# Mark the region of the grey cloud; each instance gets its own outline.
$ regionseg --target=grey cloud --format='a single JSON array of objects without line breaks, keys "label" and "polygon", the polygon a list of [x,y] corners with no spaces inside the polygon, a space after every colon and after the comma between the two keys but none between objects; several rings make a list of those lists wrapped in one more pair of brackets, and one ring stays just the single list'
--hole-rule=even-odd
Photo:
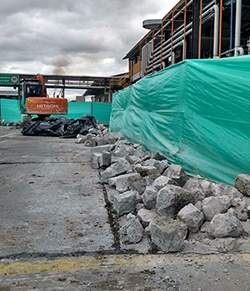
[{"label": "grey cloud", "polygon": [[[145,1],[125,0],[45,0],[41,1],[33,0],[1,0],[0,21],[0,71],[21,67],[31,71],[40,67],[47,73],[52,73],[53,68],[64,68],[67,73],[85,71],[100,73],[102,68],[111,72],[117,70],[116,74],[128,66],[122,59],[127,52],[146,32],[140,25],[147,15],[157,13],[165,1],[143,0]],[[169,0],[166,9],[166,13],[178,0]],[[106,59],[114,59],[114,63],[102,63]]]}]

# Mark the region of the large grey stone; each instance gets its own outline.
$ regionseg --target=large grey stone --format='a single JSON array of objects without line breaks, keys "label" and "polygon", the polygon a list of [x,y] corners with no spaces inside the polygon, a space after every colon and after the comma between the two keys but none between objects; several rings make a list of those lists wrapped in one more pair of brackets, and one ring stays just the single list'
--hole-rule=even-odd
[{"label": "large grey stone", "polygon": [[202,226],[200,230],[202,232],[206,232],[207,233],[209,228],[210,222],[208,221],[206,221]]},{"label": "large grey stone", "polygon": [[188,178],[183,168],[179,165],[170,165],[163,174],[163,175],[168,177],[175,181],[179,185],[182,187],[186,182],[187,182]]},{"label": "large grey stone", "polygon": [[115,151],[114,150],[112,154],[115,156],[119,157],[123,157],[126,158],[129,154],[129,153],[125,147],[121,147],[117,148]]},{"label": "large grey stone", "polygon": [[[99,138],[101,143],[106,144],[115,144],[117,142],[117,138],[115,137],[114,136],[112,133],[107,133],[103,136],[98,136],[98,138]],[[97,139],[97,144],[98,142],[98,141]]]},{"label": "large grey stone", "polygon": [[138,164],[134,166],[134,169],[143,177],[147,176],[152,175],[158,174],[158,171],[156,167],[148,166],[143,166],[139,164]]},{"label": "large grey stone", "polygon": [[174,218],[181,209],[188,204],[194,202],[194,198],[191,192],[188,191],[177,186],[171,185],[167,185],[158,192],[156,202],[156,209],[159,214],[170,218]]},{"label": "large grey stone", "polygon": [[99,169],[100,167],[100,158],[102,154],[100,153],[92,153],[91,156],[91,165],[93,169]]},{"label": "large grey stone", "polygon": [[152,185],[155,189],[159,191],[161,189],[167,185],[177,185],[176,182],[168,177],[164,176],[161,176],[159,177],[154,181]]},{"label": "large grey stone", "polygon": [[142,203],[137,203],[135,209],[136,213],[137,212],[141,209],[144,208],[144,204]]},{"label": "large grey stone", "polygon": [[237,189],[231,186],[221,183],[215,183],[207,180],[203,180],[201,183],[201,186],[204,192],[206,197],[215,196],[228,196],[231,198],[242,198],[243,196]]},{"label": "large grey stone", "polygon": [[150,230],[152,242],[161,250],[166,253],[173,252],[177,252],[181,250],[184,246],[184,241],[187,235],[187,226],[182,222],[177,220],[167,219],[166,219],[162,217],[157,217],[155,218],[154,218],[150,225]]},{"label": "large grey stone", "polygon": [[232,237],[236,237],[240,236],[243,232],[243,227],[239,219],[235,217],[235,216],[228,213],[224,213],[226,214],[219,214],[215,215],[209,225],[208,230],[209,235],[210,235],[216,238]]},{"label": "large grey stone", "polygon": [[188,228],[191,232],[196,233],[199,229],[203,223],[204,219],[204,214],[199,210],[192,204],[189,204],[180,210],[180,211],[177,216],[178,218],[186,224]]},{"label": "large grey stone", "polygon": [[117,162],[122,158],[111,155],[111,164],[113,164]]},{"label": "large grey stone", "polygon": [[166,156],[158,152],[152,152],[150,155],[152,159],[159,160],[159,161],[163,160],[167,160]]},{"label": "large grey stone", "polygon": [[136,192],[134,191],[128,191],[114,196],[113,199],[113,207],[116,212],[119,216],[132,212],[134,212],[135,208]]},{"label": "large grey stone", "polygon": [[226,196],[221,196],[217,197],[209,197],[205,198],[202,202],[202,212],[204,213],[205,217],[206,220],[211,221],[215,215],[221,213],[225,213],[231,205],[231,202],[230,197]]},{"label": "large grey stone", "polygon": [[185,184],[183,187],[183,189],[185,189],[189,191],[193,194],[195,203],[199,201],[202,201],[205,197],[205,193],[204,193],[199,181],[197,178],[190,178]]},{"label": "large grey stone", "polygon": [[250,236],[250,220],[248,219],[247,221],[241,222],[245,233],[249,236]]},{"label": "large grey stone", "polygon": [[236,176],[235,181],[235,188],[240,191],[243,195],[248,196],[250,196],[250,175],[244,174],[240,174]]},{"label": "large grey stone", "polygon": [[100,138],[99,136],[95,138],[95,139],[97,146],[99,146],[109,144],[107,139],[106,138],[102,136]]},{"label": "large grey stone", "polygon": [[110,153],[106,151],[105,153],[105,151],[103,152],[102,153],[99,159],[100,168],[101,167],[107,167],[111,165],[111,155]]},{"label": "large grey stone", "polygon": [[96,145],[96,141],[93,137],[92,139],[89,139],[85,140],[85,146],[88,147],[95,147]]},{"label": "large grey stone", "polygon": [[154,175],[151,175],[144,177],[146,186],[152,186],[153,182],[159,177],[161,176],[158,174]]},{"label": "large grey stone", "polygon": [[144,166],[145,166],[155,167],[160,175],[161,174],[169,167],[168,161],[167,163],[167,160],[161,160],[161,161],[153,159],[150,159],[145,161],[141,164]]},{"label": "large grey stone", "polygon": [[154,165],[158,170],[161,175],[169,166],[168,162],[166,161],[168,160],[164,160],[158,161],[156,160],[154,164]]},{"label": "large grey stone", "polygon": [[127,220],[128,220],[126,232],[128,240],[132,243],[137,243],[141,241],[143,236],[144,230],[138,218],[130,213],[130,214],[127,215]]},{"label": "large grey stone", "polygon": [[241,194],[236,188],[235,188],[231,186],[221,183],[215,183],[215,187],[214,194],[218,196],[223,196],[225,195],[230,197],[231,198],[243,198],[242,192]]},{"label": "large grey stone", "polygon": [[142,202],[142,197],[139,193],[138,191],[134,191],[136,194],[136,201],[135,199],[136,205],[138,204],[141,204]]},{"label": "large grey stone", "polygon": [[138,146],[134,149],[134,151],[133,155],[134,155],[140,158],[145,158],[143,157],[149,156],[147,155],[149,154],[144,151],[142,146],[140,145]]},{"label": "large grey stone", "polygon": [[121,192],[126,192],[124,191],[128,190],[128,180],[131,178],[139,178],[140,176],[140,174],[136,173],[128,173],[130,174],[126,174],[115,177],[108,179],[108,182],[110,186],[115,186],[118,191]]},{"label": "large grey stone", "polygon": [[120,194],[121,193],[114,188],[115,187],[109,187],[106,183],[105,187],[107,195],[108,200],[112,203],[113,203],[114,197],[115,196]]},{"label": "large grey stone", "polygon": [[103,183],[108,183],[108,179],[125,173],[132,170],[130,165],[128,161],[126,159],[122,158],[120,160],[113,164],[104,171],[101,173],[101,177],[100,182]]},{"label": "large grey stone", "polygon": [[140,158],[136,156],[132,155],[127,156],[126,158],[130,164],[134,164],[139,161],[140,161]]},{"label": "large grey stone", "polygon": [[108,134],[110,138],[116,139],[117,140],[121,138],[123,136],[119,133],[113,132],[109,132],[109,134]]},{"label": "large grey stone", "polygon": [[77,144],[81,144],[85,143],[85,142],[87,138],[86,136],[78,134],[77,139],[75,143]]},{"label": "large grey stone", "polygon": [[95,136],[99,136],[98,135],[103,133],[100,132],[102,131],[95,128],[91,128],[87,131],[89,131],[89,133]]},{"label": "large grey stone", "polygon": [[98,146],[91,148],[91,154],[94,153],[100,153],[110,151],[111,145],[106,145],[102,146]]},{"label": "large grey stone", "polygon": [[129,155],[133,155],[134,153],[134,149],[130,142],[125,140],[120,140],[116,143],[115,148],[112,153],[114,156],[123,157],[127,157]]},{"label": "large grey stone", "polygon": [[231,200],[234,211],[233,213],[238,219],[242,221],[246,221],[249,217],[248,212],[247,206],[248,207],[245,201],[238,198],[236,198]]},{"label": "large grey stone", "polygon": [[144,228],[146,228],[154,218],[157,214],[154,210],[150,210],[143,208],[142,208],[138,211],[137,215],[141,221]]},{"label": "large grey stone", "polygon": [[128,188],[129,190],[133,190],[138,191],[139,194],[142,195],[146,188],[146,182],[144,177],[141,177],[138,173],[139,177],[130,177],[127,182],[128,184]]},{"label": "large grey stone", "polygon": [[142,196],[144,205],[147,209],[151,209],[155,208],[157,195],[158,191],[167,185],[176,185],[176,182],[169,178],[165,176],[161,176],[159,177],[153,181],[152,185],[146,187],[146,188]]},{"label": "large grey stone", "polygon": [[144,204],[147,209],[151,209],[155,208],[156,204],[157,194],[158,192],[156,188],[152,186],[147,186],[142,196],[142,199]]},{"label": "large grey stone", "polygon": [[201,211],[202,211],[202,201],[198,201],[194,204],[195,206],[195,207]]}]

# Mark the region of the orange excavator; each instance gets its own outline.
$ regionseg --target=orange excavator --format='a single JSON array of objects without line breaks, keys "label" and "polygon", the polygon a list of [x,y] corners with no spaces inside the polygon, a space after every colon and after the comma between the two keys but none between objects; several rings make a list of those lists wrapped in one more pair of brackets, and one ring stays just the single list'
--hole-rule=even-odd
[{"label": "orange excavator", "polygon": [[22,114],[34,115],[35,114],[42,118],[43,117],[53,115],[66,115],[68,112],[68,101],[62,95],[62,98],[53,98],[48,96],[45,85],[44,79],[42,75],[38,74],[34,79],[25,79],[21,80],[20,85],[20,90],[19,107]]}]

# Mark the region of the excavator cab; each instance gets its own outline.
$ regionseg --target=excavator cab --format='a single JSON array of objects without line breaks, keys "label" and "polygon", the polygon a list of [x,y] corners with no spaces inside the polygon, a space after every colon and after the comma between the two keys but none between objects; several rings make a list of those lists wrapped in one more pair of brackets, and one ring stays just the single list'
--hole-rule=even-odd
[{"label": "excavator cab", "polygon": [[63,98],[56,98],[48,97],[42,76],[37,74],[37,78],[33,80],[21,80],[20,87],[20,92],[19,105],[21,113],[31,115],[35,114],[41,117],[45,116],[56,115],[66,115],[68,112],[68,103],[67,99]]},{"label": "excavator cab", "polygon": [[43,96],[42,91],[42,86],[40,85],[34,85],[28,84],[26,88],[27,88],[27,97],[43,97],[42,94]]},{"label": "excavator cab", "polygon": [[21,80],[20,91],[20,95],[19,104],[20,110],[22,114],[26,114],[29,113],[26,109],[26,99],[30,97],[43,97],[42,86],[42,84],[37,80],[23,80],[22,82]]}]

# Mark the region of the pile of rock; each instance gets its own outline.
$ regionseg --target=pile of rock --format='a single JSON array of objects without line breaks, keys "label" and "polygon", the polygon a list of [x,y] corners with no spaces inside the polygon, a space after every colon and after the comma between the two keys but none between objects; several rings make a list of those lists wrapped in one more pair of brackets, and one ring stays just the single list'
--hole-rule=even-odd
[{"label": "pile of rock", "polygon": [[105,185],[108,198],[119,218],[120,228],[120,235],[132,244],[136,244],[146,237],[163,252],[176,252],[182,250],[186,240],[192,239],[196,236],[205,239],[209,239],[246,236],[250,235],[245,230],[249,229],[250,201],[250,176],[241,174],[235,178],[235,187],[210,181],[199,176],[195,177],[189,177],[180,165],[170,165],[165,157],[159,153],[146,153],[139,144],[132,144],[124,138],[116,134],[111,133],[105,128],[98,130],[93,130],[86,136],[79,136],[78,143],[84,142],[86,146],[93,146],[91,150],[91,160],[93,168],[100,169],[100,182]]},{"label": "pile of rock", "polygon": [[0,120],[0,126],[6,126],[20,128],[22,124],[22,122],[21,121],[15,122],[17,123],[13,122],[8,123],[4,120]]}]

